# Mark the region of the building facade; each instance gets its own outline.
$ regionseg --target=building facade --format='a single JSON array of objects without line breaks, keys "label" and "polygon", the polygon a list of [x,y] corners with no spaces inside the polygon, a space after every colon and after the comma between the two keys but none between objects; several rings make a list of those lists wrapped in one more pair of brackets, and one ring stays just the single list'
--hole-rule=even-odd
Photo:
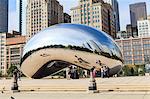
[{"label": "building facade", "polygon": [[109,4],[103,2],[103,0],[79,0],[79,4],[78,6],[71,9],[71,23],[83,24],[91,26],[103,31],[107,33],[113,37],[114,39],[116,36],[116,30],[115,19],[112,6]]},{"label": "building facade", "polygon": [[116,32],[120,31],[120,22],[119,9],[119,4],[117,0],[104,0],[104,2],[110,4],[112,7],[114,11],[115,20],[116,24]]},{"label": "building facade", "polygon": [[139,20],[138,23],[138,33],[139,35],[137,36],[142,37],[150,37],[150,19],[146,19],[148,20]]},{"label": "building facade", "polygon": [[18,30],[21,34],[22,33],[26,34],[26,10],[27,4],[27,0],[16,0],[16,11],[17,17],[16,15],[17,19],[17,32]]},{"label": "building facade", "polygon": [[116,41],[120,47],[122,51],[124,59],[124,63],[127,64],[137,64],[135,65],[140,64],[145,64],[145,61],[148,60],[146,59],[150,57],[150,37],[139,38],[135,38],[129,37],[131,38],[124,39],[120,39],[116,40]]},{"label": "building facade", "polygon": [[8,0],[1,0],[0,3],[0,33],[3,32],[1,33],[5,32],[8,32]]},{"label": "building facade", "polygon": [[132,37],[137,37],[138,36],[137,21],[143,19],[141,20],[146,20],[147,18],[147,14],[146,3],[144,2],[138,2],[140,3],[130,4],[130,17],[132,29]]},{"label": "building facade", "polygon": [[141,2],[139,3],[131,4],[130,7],[130,15],[131,23],[132,27],[136,27],[137,25],[137,21],[142,19],[145,20],[147,19],[147,12],[146,3],[145,2]]},{"label": "building facade", "polygon": [[6,70],[6,56],[5,58],[6,52],[6,46],[5,48],[6,42],[6,34],[8,33],[0,33],[0,73],[1,71],[2,75],[5,75],[7,73]]},{"label": "building facade", "polygon": [[23,50],[23,48],[25,44],[26,40],[25,36],[23,36],[19,35],[21,36],[10,37],[12,38],[7,38],[6,43],[6,70],[7,70],[12,66],[20,66],[20,62]]},{"label": "building facade", "polygon": [[7,70],[8,70],[10,66],[19,66],[21,57],[23,51],[23,47],[25,44],[26,40],[25,36],[21,36],[21,34],[19,32],[13,31],[13,33],[0,33],[0,72],[1,72],[3,76],[7,75]]},{"label": "building facade", "polygon": [[128,38],[128,33],[125,31],[118,31],[117,34],[117,39],[126,38]]},{"label": "building facade", "polygon": [[55,24],[62,23],[63,23],[64,19],[63,14],[63,6],[59,4],[60,3],[56,0],[28,0],[27,5],[27,7],[26,12],[27,10],[26,21],[27,36],[27,40],[28,40],[37,33],[43,29]]}]

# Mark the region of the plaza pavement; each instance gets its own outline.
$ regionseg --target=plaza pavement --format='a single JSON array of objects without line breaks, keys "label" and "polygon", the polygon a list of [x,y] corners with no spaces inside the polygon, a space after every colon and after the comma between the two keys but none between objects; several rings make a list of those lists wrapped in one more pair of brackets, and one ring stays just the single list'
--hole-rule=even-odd
[{"label": "plaza pavement", "polygon": [[150,99],[150,93],[148,92],[105,92],[93,94],[79,92],[75,93],[76,92],[72,93],[64,92],[65,93],[60,92],[62,93],[57,92],[53,93],[54,92],[25,92],[21,93],[7,94],[6,93],[4,94],[0,94],[0,99]]},{"label": "plaza pavement", "polygon": [[[59,79],[36,79],[22,78],[20,82],[19,80],[19,90],[22,92],[58,92],[86,92],[88,88],[89,83],[89,79],[79,79],[75,80]],[[111,91],[120,92],[135,92],[133,91],[140,92],[149,92],[150,90],[150,76],[142,76],[138,77],[126,77],[108,78],[96,78],[97,86],[98,90],[101,92],[113,92]],[[6,93],[4,92],[9,93],[11,88],[12,82],[12,80],[1,79],[0,82],[0,91]]]}]

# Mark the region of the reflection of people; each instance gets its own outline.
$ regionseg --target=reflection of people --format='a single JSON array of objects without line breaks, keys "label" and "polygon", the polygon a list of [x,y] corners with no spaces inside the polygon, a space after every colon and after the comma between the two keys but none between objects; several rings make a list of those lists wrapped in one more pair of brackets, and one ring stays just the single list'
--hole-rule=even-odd
[{"label": "reflection of people", "polygon": [[102,64],[100,60],[99,59],[96,63],[100,65],[101,67]]}]

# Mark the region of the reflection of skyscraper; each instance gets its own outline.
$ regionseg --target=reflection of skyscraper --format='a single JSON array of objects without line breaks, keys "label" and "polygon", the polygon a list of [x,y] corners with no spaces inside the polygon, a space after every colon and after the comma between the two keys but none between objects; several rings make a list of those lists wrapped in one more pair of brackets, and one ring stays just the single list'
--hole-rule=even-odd
[{"label": "reflection of skyscraper", "polygon": [[0,0],[0,32],[8,32],[8,0]]}]

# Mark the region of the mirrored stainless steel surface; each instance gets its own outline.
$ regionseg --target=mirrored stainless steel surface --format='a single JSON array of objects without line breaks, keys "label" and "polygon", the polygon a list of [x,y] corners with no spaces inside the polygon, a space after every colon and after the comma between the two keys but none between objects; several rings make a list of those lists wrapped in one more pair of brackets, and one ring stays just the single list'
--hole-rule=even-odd
[{"label": "mirrored stainless steel surface", "polygon": [[[123,60],[122,59],[122,54],[119,48],[113,39],[107,34],[94,28],[88,26],[76,24],[58,24],[45,29],[38,33],[32,38],[28,41],[24,48],[24,50],[21,62],[21,68],[24,73],[29,77],[36,78],[41,78],[47,76],[56,72],[72,64],[76,65],[83,68],[88,69],[92,68],[94,66],[98,71],[101,67],[101,65],[106,65],[111,68],[111,74],[114,74],[118,72],[121,68]],[[98,64],[97,61],[99,61],[103,64]],[[54,63],[53,65],[51,64]]]}]

